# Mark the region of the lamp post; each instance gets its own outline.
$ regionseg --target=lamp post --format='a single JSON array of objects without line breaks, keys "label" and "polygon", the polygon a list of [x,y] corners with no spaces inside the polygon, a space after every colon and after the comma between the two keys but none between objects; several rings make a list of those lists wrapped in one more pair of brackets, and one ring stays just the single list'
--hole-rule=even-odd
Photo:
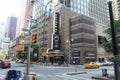
[{"label": "lamp post", "polygon": [[68,62],[70,66],[71,58],[71,53],[72,49],[71,44],[73,41],[73,39],[69,39],[71,40],[66,40],[66,41],[68,44]]}]

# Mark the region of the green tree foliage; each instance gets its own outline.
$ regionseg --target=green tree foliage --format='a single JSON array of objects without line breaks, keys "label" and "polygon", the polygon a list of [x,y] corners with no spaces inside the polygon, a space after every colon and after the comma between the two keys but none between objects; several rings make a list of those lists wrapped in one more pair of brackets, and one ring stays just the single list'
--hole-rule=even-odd
[{"label": "green tree foliage", "polygon": [[[31,44],[31,48],[33,48],[33,52],[30,53],[30,60],[33,61],[38,61],[39,49],[39,47],[38,46],[33,44],[32,46]],[[28,46],[30,45],[25,44],[24,47],[25,47],[23,52],[17,52],[19,53],[15,56],[19,59],[22,60],[26,60],[27,58],[28,50]]]},{"label": "green tree foliage", "polygon": [[22,52],[18,52],[16,56],[18,59],[23,60],[27,59],[27,56],[28,48],[25,44],[24,47],[24,51]]},{"label": "green tree foliage", "polygon": [[[104,30],[104,32],[106,35],[107,36],[102,38],[102,43],[106,50],[106,51],[111,52],[112,52],[113,48],[112,50],[112,44],[111,31],[111,27],[110,26]],[[120,52],[120,20],[116,20],[114,21],[115,25],[115,31],[116,29],[115,33],[116,31],[116,36],[117,44],[118,52]]]},{"label": "green tree foliage", "polygon": [[39,47],[36,45],[31,45],[32,49],[33,47],[33,52],[31,54],[31,61],[38,61],[39,53]]}]

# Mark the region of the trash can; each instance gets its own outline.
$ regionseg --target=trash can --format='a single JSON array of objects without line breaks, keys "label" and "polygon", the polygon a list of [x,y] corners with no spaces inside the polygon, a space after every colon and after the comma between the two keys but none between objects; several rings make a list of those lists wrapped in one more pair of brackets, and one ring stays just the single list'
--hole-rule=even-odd
[{"label": "trash can", "polygon": [[108,76],[107,71],[107,69],[102,69],[102,76],[107,77]]},{"label": "trash can", "polygon": [[7,73],[6,80],[13,80],[11,79],[15,80],[16,78],[16,70],[9,70]]},{"label": "trash can", "polygon": [[22,75],[20,70],[16,70],[16,80],[20,80],[19,79]]}]

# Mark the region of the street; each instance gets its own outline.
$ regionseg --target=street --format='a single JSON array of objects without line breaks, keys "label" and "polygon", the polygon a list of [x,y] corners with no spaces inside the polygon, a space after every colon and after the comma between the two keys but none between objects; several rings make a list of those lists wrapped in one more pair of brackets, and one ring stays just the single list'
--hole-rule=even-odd
[{"label": "street", "polygon": [[[86,69],[82,66],[84,65],[79,65],[77,69],[77,72],[81,72],[81,74],[71,75],[69,75],[66,73],[75,72],[74,66],[72,65],[68,66],[70,67],[64,66],[52,66],[48,65],[50,66],[39,65],[35,66],[37,65],[31,65],[30,68],[30,73],[37,73],[37,76],[38,80],[92,80],[91,77],[93,76],[97,76],[102,75],[102,69],[107,69],[108,75],[110,75],[114,73],[113,66],[99,67],[101,68],[95,69]],[[1,69],[0,67],[0,80],[4,80],[6,73],[8,70],[14,70],[12,69],[18,70],[22,70],[20,71],[25,72],[26,69],[25,64],[21,63],[12,63],[12,67],[11,68]],[[86,72],[87,73],[82,73],[82,72]]]}]

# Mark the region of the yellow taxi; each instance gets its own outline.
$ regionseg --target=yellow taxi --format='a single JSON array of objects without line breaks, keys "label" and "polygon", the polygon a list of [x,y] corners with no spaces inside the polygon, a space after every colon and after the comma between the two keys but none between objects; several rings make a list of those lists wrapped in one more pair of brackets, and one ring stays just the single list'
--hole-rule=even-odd
[{"label": "yellow taxi", "polygon": [[100,65],[96,63],[92,62],[88,63],[85,63],[84,66],[86,68],[99,68]]}]

